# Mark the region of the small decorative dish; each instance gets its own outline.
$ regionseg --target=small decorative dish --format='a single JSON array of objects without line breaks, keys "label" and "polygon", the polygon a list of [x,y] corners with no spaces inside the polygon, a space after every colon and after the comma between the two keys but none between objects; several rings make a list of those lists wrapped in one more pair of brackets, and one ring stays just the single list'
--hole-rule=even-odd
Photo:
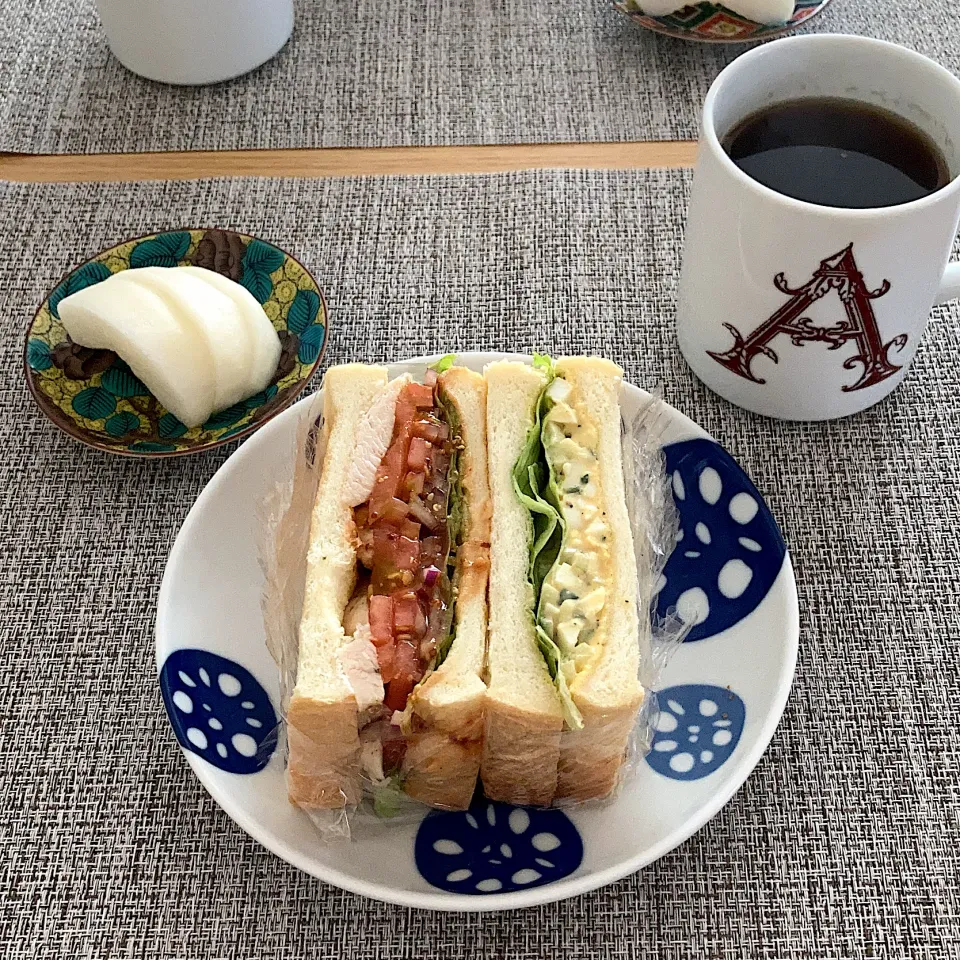
[{"label": "small decorative dish", "polygon": [[[312,398],[306,398],[253,437],[222,466],[194,504],[173,546],[162,581],[156,623],[156,653],[161,693],[175,737],[190,767],[220,806],[248,833],[273,852],[311,875],[356,893],[406,906],[463,911],[519,908],[581,894],[640,869],[688,839],[730,800],[756,765],[773,736],[789,694],[798,650],[799,618],[796,582],[783,538],[763,498],[737,462],[692,421],[665,404],[664,455],[683,532],[659,586],[659,612],[671,607],[695,625],[663,671],[658,692],[660,712],[651,752],[610,803],[564,809],[537,809],[487,801],[479,791],[469,812],[423,811],[422,817],[361,832],[350,842],[327,844],[306,814],[288,801],[282,749],[278,748],[279,674],[267,648],[258,600],[264,580],[258,562],[257,508],[277,480],[277,466],[291,455],[300,419],[308,413]],[[634,417],[651,396],[627,383],[620,398],[625,418]],[[504,354],[459,354],[458,362],[478,371]]]},{"label": "small decorative dish", "polygon": [[786,23],[759,23],[733,11],[721,4],[708,1],[691,3],[666,15],[656,16],[645,13],[639,0],[614,0],[615,8],[636,23],[655,32],[675,38],[711,43],[743,43],[771,39],[787,34],[823,11],[832,0],[797,0],[793,15]]},{"label": "small decorative dish", "polygon": [[[320,362],[327,340],[327,308],[322,292],[306,268],[290,254],[263,240],[226,229],[184,229],[138,236],[103,251],[68,272],[41,303],[26,333],[24,359],[27,384],[40,409],[61,431],[95,449],[121,455],[147,457],[183,455],[209,449],[250,434],[292,403],[307,385]],[[131,267],[186,265],[208,268],[245,286],[262,306],[281,338],[282,350],[276,373],[265,390],[212,416],[204,424],[189,429],[159,403],[125,363],[112,351],[83,348],[71,341],[59,319],[58,304],[66,296]]]}]

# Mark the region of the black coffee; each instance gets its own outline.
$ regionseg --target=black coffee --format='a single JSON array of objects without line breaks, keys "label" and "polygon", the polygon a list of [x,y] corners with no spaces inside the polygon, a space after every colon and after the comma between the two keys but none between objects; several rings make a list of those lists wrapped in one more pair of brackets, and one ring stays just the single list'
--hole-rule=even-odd
[{"label": "black coffee", "polygon": [[837,98],[805,98],[776,104],[748,116],[723,138],[722,146],[734,162],[749,176],[781,194],[820,205],[848,208],[866,208],[892,206],[921,198],[943,187],[951,180],[946,161],[938,146],[918,127],[891,111],[853,100]]}]

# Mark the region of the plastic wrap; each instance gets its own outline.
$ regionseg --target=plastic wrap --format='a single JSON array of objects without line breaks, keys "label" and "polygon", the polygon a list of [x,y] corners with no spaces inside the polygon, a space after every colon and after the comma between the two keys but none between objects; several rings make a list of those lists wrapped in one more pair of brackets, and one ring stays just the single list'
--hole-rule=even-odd
[{"label": "plastic wrap", "polygon": [[634,416],[622,421],[622,450],[625,496],[637,566],[637,607],[640,614],[640,650],[638,678],[642,693],[639,706],[585,715],[582,730],[563,729],[560,735],[557,792],[551,806],[595,805],[612,802],[635,775],[651,747],[659,714],[655,692],[662,672],[690,629],[671,611],[665,619],[656,614],[656,588],[679,534],[679,519],[666,473],[661,438],[669,421],[661,397],[654,393]]},{"label": "plastic wrap", "polygon": [[[297,676],[299,629],[303,607],[311,516],[325,453],[324,442],[322,393],[317,393],[299,423],[295,440],[288,459],[290,473],[272,487],[260,505],[258,517],[260,566],[264,576],[264,586],[261,599],[267,647],[278,667],[279,675],[281,728],[278,744],[287,761],[289,736],[288,711]],[[308,814],[326,839],[348,839],[350,835],[347,796],[342,796],[342,804],[328,809],[307,809]]]},{"label": "plastic wrap", "polygon": [[[376,670],[376,654],[363,625],[337,654],[340,678],[355,704],[320,715],[301,711],[293,695],[297,680],[299,635],[303,611],[310,527],[327,441],[321,393],[301,418],[290,460],[292,472],[265,497],[260,512],[260,556],[265,582],[262,604],[268,647],[279,668],[283,746],[290,792],[327,841],[348,839],[355,830],[420,819],[426,807],[404,792],[396,778],[381,777],[369,741],[383,737],[383,721],[364,727],[368,709],[375,709],[384,692]],[[631,778],[650,747],[657,714],[654,690],[659,674],[684,635],[683,623],[673,617],[661,622],[653,616],[656,585],[677,538],[678,520],[664,469],[661,445],[664,404],[655,396],[622,428],[625,489],[639,576],[638,597],[642,633],[650,611],[650,634],[642,637],[639,680],[644,692],[639,705],[615,717],[593,717],[585,731],[565,730],[560,736],[560,779],[579,785],[555,804],[575,803],[599,790],[610,798]],[[428,778],[432,765],[449,770],[452,758],[472,781],[471,771],[479,767],[482,724],[473,732],[418,729],[394,715],[389,735],[402,737]],[[403,364],[390,367],[391,378],[403,372],[421,374],[424,368]],[[289,763],[291,742],[299,759],[310,762],[307,773]]]},{"label": "plastic wrap", "polygon": [[655,691],[663,671],[691,629],[672,609],[664,618],[657,614],[656,596],[664,569],[678,541],[680,522],[665,465],[662,439],[669,422],[661,395],[655,391],[630,422],[623,425],[623,454],[627,504],[639,573],[638,594],[640,607],[649,609],[650,632],[648,645],[641,644],[640,679],[645,695],[630,743],[628,760],[624,765],[625,774],[634,769],[650,750],[659,713]]}]

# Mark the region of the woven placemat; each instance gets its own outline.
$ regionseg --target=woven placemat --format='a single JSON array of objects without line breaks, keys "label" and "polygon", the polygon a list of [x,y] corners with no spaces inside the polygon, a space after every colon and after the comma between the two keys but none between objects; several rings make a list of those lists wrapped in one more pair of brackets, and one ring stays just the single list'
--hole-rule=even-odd
[{"label": "woven placemat", "polygon": [[[744,49],[673,40],[654,35],[617,14],[608,0],[578,0],[567,5],[535,0],[439,0],[427,3],[381,3],[370,0],[299,0],[294,38],[276,59],[246,77],[213,87],[186,89],[151,83],[128,73],[109,52],[91,0],[3,0],[0,37],[0,151],[83,153],[167,150],[694,139],[702,96],[723,65]],[[836,0],[807,30],[865,34],[907,44],[960,73],[960,18],[949,0]]]},{"label": "woven placemat", "polygon": [[[957,658],[960,653],[960,448],[960,328],[957,309],[938,309],[910,376],[893,397],[861,416],[818,426],[769,422],[712,397],[688,372],[674,344],[673,307],[688,177],[672,172],[591,173],[568,170],[477,178],[293,181],[239,180],[113,185],[0,185],[0,453],[0,832],[0,956],[190,958],[279,956],[619,960],[623,958],[949,957],[960,945],[960,853]],[[262,849],[221,812],[191,773],[167,725],[156,680],[152,634],[156,597],[167,551],[190,505],[231,449],[168,462],[131,462],[92,452],[61,436],[34,408],[22,380],[22,334],[34,306],[68,266],[128,235],[205,222],[273,238],[313,269],[329,295],[332,337],[327,361],[382,360],[451,349],[595,351],[617,358],[637,384],[665,384],[665,396],[731,449],[765,493],[793,551],[800,591],[802,639],[795,687],[772,745],[741,791],[702,832],[641,873],[568,902],[498,916],[450,916],[391,907],[338,891],[307,876]]]}]

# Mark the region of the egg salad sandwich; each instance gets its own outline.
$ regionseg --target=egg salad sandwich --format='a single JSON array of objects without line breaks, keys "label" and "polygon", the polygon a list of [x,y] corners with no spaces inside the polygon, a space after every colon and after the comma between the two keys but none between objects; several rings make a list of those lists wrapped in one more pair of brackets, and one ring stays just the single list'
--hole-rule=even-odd
[{"label": "egg salad sandwich", "polygon": [[622,370],[609,360],[581,357],[552,360],[538,356],[533,366],[518,362],[495,362],[486,367],[489,483],[493,502],[489,597],[488,683],[481,776],[486,795],[493,800],[539,805],[604,797],[615,787],[644,694],[639,678],[642,650],[649,642],[647,609],[640,609],[637,563],[625,495],[619,398]]},{"label": "egg salad sandwich", "polygon": [[323,391],[325,453],[311,518],[295,686],[287,709],[288,787],[291,800],[305,808],[332,809],[356,805],[365,793],[394,789],[433,806],[466,809],[474,792],[480,764],[486,686],[484,680],[490,514],[486,453],[486,384],[483,377],[444,358],[419,382],[407,374],[389,380],[387,367],[355,364],[332,367],[325,375]]}]

